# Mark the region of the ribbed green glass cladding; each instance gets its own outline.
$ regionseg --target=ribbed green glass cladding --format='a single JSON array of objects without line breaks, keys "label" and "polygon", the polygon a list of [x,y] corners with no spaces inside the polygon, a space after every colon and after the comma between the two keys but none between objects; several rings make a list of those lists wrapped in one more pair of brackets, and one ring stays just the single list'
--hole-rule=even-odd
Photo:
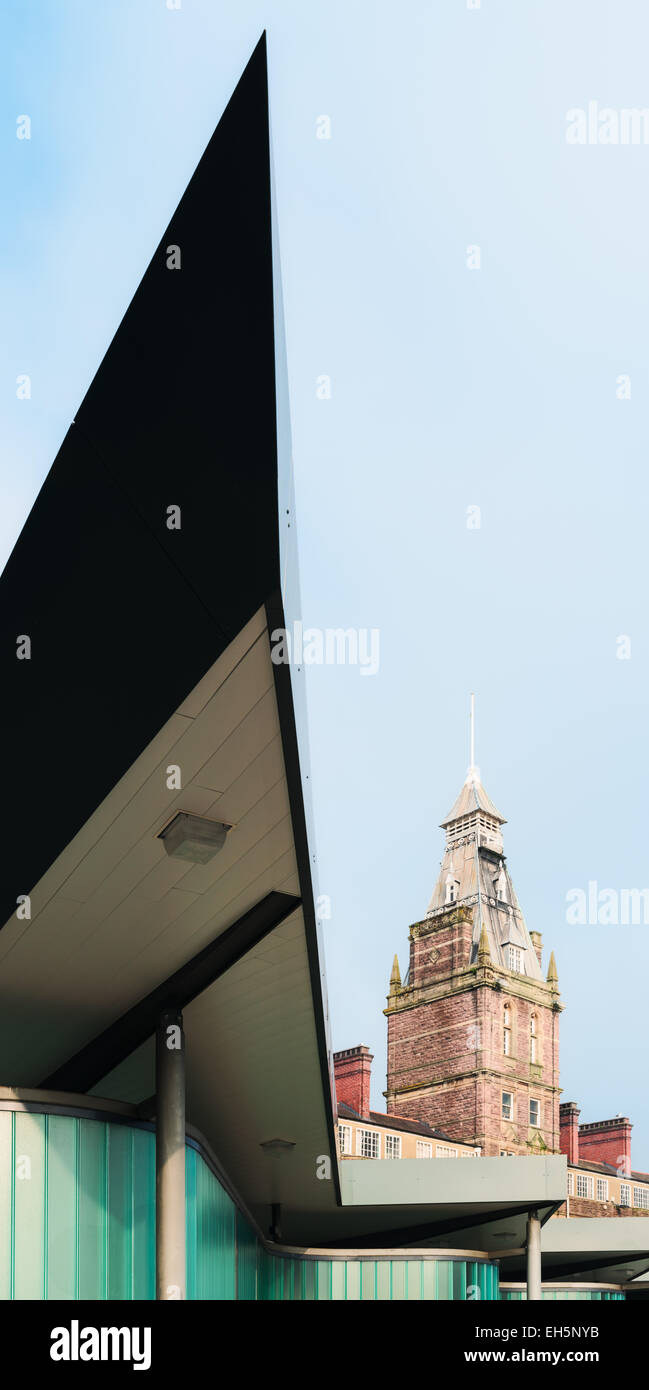
[{"label": "ribbed green glass cladding", "polygon": [[311,1258],[306,1259],[279,1257],[261,1249],[259,1297],[265,1300],[425,1301],[474,1300],[493,1301],[498,1299],[498,1268],[491,1263],[461,1259],[373,1258],[369,1257]]},{"label": "ribbed green glass cladding", "polygon": [[[0,1109],[0,1299],[5,1300],[146,1300],[155,1298],[155,1135],[151,1126],[24,1109]],[[493,1301],[499,1298],[497,1265],[485,1260],[441,1256],[325,1255],[277,1254],[265,1248],[196,1146],[188,1142],[186,1174],[187,1228],[187,1298],[194,1300],[478,1300]]]},{"label": "ribbed green glass cladding", "polygon": [[[602,1289],[595,1286],[591,1288],[565,1286],[561,1288],[543,1288],[541,1297],[543,1301],[624,1301],[625,1295],[621,1289]],[[501,1286],[500,1293],[500,1301],[526,1301],[527,1297],[526,1289],[520,1287],[510,1288]]]}]

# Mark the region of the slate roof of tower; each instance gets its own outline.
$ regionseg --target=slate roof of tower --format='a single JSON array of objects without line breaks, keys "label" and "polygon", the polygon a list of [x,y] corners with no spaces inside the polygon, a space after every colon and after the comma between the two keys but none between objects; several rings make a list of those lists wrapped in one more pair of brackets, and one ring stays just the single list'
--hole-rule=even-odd
[{"label": "slate roof of tower", "polygon": [[444,828],[455,820],[472,813],[477,809],[482,811],[497,820],[502,824],[506,823],[505,819],[496,808],[481,783],[478,776],[471,776],[475,770],[471,769],[457,799],[447,816],[441,823],[441,827]]},{"label": "slate roof of tower", "polygon": [[[477,824],[462,834],[456,843],[447,843],[436,884],[427,911],[427,917],[448,910],[446,887],[449,874],[455,882],[456,891],[453,906],[473,908],[473,946],[472,961],[476,959],[482,923],[485,927],[492,961],[495,966],[508,969],[506,946],[511,945],[521,950],[525,976],[541,981],[544,977],[520,907],[502,848],[500,834],[489,846],[480,835],[480,828]],[[457,820],[479,809],[505,825],[505,818],[499,813],[476,775],[465,783],[449,815],[442,824],[446,831]],[[503,870],[505,878],[505,899],[501,897],[495,888]]]}]

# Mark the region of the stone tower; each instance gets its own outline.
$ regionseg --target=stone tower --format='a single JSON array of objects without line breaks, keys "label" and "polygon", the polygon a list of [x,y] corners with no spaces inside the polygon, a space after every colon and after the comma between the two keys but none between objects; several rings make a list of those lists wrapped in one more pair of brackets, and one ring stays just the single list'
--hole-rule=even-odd
[{"label": "stone tower", "polygon": [[503,849],[502,826],[506,823],[481,785],[479,769],[472,765],[454,806],[442,824],[447,839],[441,869],[426,916],[409,928],[410,962],[403,984],[395,956],[386,1011],[388,1027],[387,1113],[427,1122],[454,1137],[480,1146],[484,1155],[535,1154],[560,1151],[559,1094],[559,1016],[561,1009],[554,953],[544,980],[541,964],[541,935],[528,932],[509,873]]}]

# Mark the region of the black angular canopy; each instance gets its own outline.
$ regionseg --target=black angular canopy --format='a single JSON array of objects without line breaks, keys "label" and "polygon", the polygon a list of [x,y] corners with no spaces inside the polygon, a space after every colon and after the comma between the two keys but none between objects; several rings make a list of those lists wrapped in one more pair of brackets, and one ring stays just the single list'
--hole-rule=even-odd
[{"label": "black angular canopy", "polygon": [[[5,807],[10,813],[10,851],[3,856],[0,923],[16,911],[16,898],[30,889],[210,665],[279,583],[274,344],[266,36],[258,44],[158,247],[56,457],[0,581]],[[34,816],[35,792],[47,788],[50,814]],[[16,659],[17,637],[31,638],[31,660]],[[181,508],[181,529],[168,529],[168,509]],[[166,248],[180,248],[180,269],[168,268],[178,257]]]}]

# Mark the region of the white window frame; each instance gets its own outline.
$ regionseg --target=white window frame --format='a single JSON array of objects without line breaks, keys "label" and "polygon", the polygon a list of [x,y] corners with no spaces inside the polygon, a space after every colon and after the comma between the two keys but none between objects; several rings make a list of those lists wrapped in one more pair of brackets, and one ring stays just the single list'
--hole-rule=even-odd
[{"label": "white window frame", "polygon": [[352,1134],[352,1125],[339,1122],[338,1128],[339,1138],[339,1147],[341,1155],[350,1155],[353,1153]]},{"label": "white window frame", "polygon": [[[539,1130],[542,1126],[542,1115],[541,1102],[540,1098],[530,1097],[529,1100],[529,1125]],[[532,1107],[537,1106],[537,1112],[538,1118],[535,1122],[532,1118]]]},{"label": "white window frame", "polygon": [[581,1198],[593,1200],[594,1192],[594,1180],[592,1176],[587,1174],[578,1172],[577,1175],[576,1192],[576,1196]]},{"label": "white window frame", "polygon": [[[501,1091],[501,1117],[503,1121],[509,1122],[513,1122],[514,1116],[514,1094],[507,1091]],[[507,1107],[505,1097],[509,1097],[509,1106]],[[509,1113],[505,1113],[508,1108]]]},{"label": "white window frame", "polygon": [[[385,1159],[401,1159],[401,1136],[390,1134],[385,1134]],[[396,1152],[390,1152],[389,1149],[396,1149]]]},{"label": "white window frame", "polygon": [[633,1190],[633,1207],[641,1209],[645,1209],[649,1208],[649,1190],[647,1187],[634,1185]]},{"label": "white window frame", "polygon": [[620,1199],[619,1206],[631,1207],[631,1185],[627,1183],[620,1183]]},{"label": "white window frame", "polygon": [[598,1178],[596,1186],[597,1196],[597,1200],[602,1201],[608,1201],[608,1179]]},{"label": "white window frame", "polygon": [[[359,1126],[356,1131],[356,1152],[357,1156],[373,1159],[381,1159],[381,1135],[380,1131]],[[372,1140],[377,1144],[372,1143],[372,1147],[377,1149],[377,1153],[363,1154],[363,1141],[366,1136],[372,1136]]]},{"label": "white window frame", "polygon": [[433,1156],[433,1150],[432,1141],[427,1141],[418,1139],[416,1143],[416,1157],[422,1159],[431,1159]]},{"label": "white window frame", "polygon": [[436,1149],[436,1158],[457,1158],[457,1149],[446,1145],[437,1144]]},{"label": "white window frame", "polygon": [[574,1176],[572,1171],[568,1169],[567,1176],[567,1195],[570,1196],[574,1195]]}]

